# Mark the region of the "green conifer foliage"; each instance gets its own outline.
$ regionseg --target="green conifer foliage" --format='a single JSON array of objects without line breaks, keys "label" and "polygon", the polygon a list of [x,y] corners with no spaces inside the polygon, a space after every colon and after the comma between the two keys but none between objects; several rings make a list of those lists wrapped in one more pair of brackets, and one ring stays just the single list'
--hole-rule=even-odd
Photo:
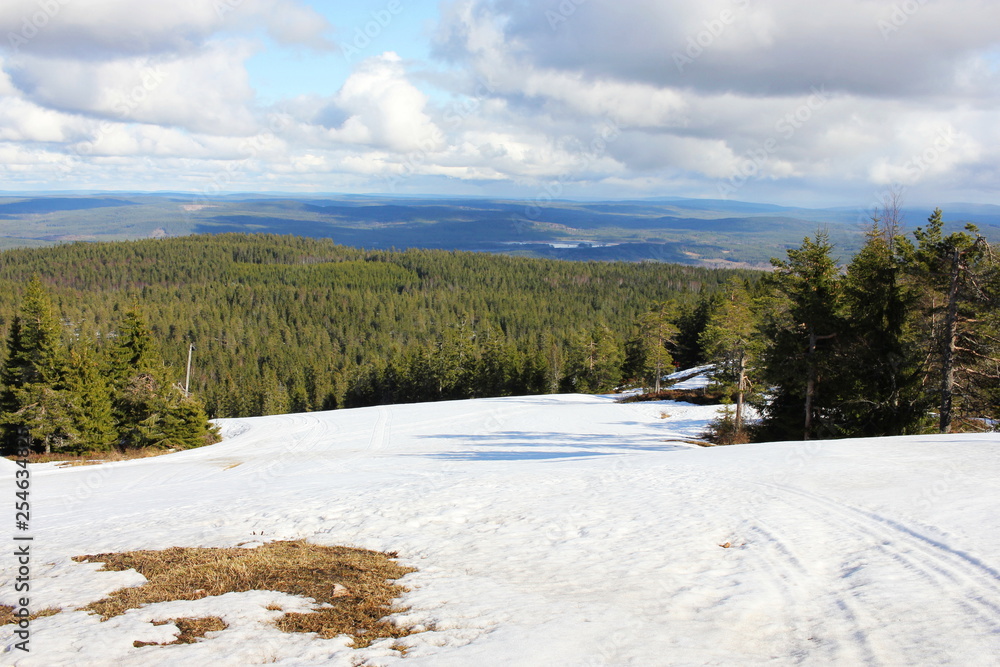
[{"label": "green conifer foliage", "polygon": [[990,417],[992,398],[1000,381],[1000,355],[995,334],[995,316],[1000,300],[996,276],[997,258],[993,248],[972,224],[966,225],[966,230],[945,236],[942,211],[937,208],[929,218],[926,227],[917,228],[914,234],[917,241],[912,270],[922,293],[922,308],[927,322],[929,355],[928,380],[937,387],[940,432],[950,432],[956,418]]},{"label": "green conifer foliage", "polygon": [[78,434],[73,449],[78,452],[101,451],[110,450],[116,444],[117,436],[110,389],[95,351],[96,345],[92,339],[84,339],[74,346],[69,355],[69,363],[66,384],[70,399],[70,412]]},{"label": "green conifer foliage", "polygon": [[65,354],[58,320],[50,298],[36,275],[28,285],[20,313],[14,319],[7,342],[7,357],[0,373],[0,426],[3,430],[4,450],[10,454],[16,450],[18,437],[27,438],[29,445],[46,452],[61,448],[78,436],[70,414],[70,404],[65,384]]},{"label": "green conifer foliage", "polygon": [[674,360],[668,348],[673,345],[679,333],[679,329],[674,323],[677,317],[677,305],[672,302],[662,302],[641,316],[638,323],[638,334],[634,348],[635,359],[631,362],[636,365],[645,387],[649,388],[659,393],[663,376],[672,372]]},{"label": "green conifer foliage", "polygon": [[578,334],[572,340],[568,356],[566,373],[563,379],[563,390],[582,393],[596,393],[613,391],[622,382],[622,368],[624,360],[623,345],[606,324],[598,324],[589,330]]},{"label": "green conifer foliage", "polygon": [[922,363],[925,356],[921,348],[914,318],[915,291],[906,281],[905,266],[908,244],[902,239],[891,236],[890,231],[876,222],[867,234],[867,242],[847,267],[843,292],[847,323],[842,340],[837,343],[842,357],[840,372],[845,378],[841,391],[842,430],[846,436],[900,435],[921,432],[925,428],[928,405],[927,396],[922,387]]},{"label": "green conifer foliage", "polygon": [[770,400],[762,406],[763,414],[761,432],[764,439],[810,439],[814,437],[838,437],[838,389],[834,381],[838,371],[835,340],[843,328],[838,267],[831,255],[832,247],[825,233],[819,232],[814,239],[807,237],[799,248],[787,250],[787,260],[771,260],[777,270],[771,277],[778,298],[770,304],[765,330],[769,345],[764,354],[762,368],[763,379],[772,390]]},{"label": "green conifer foliage", "polygon": [[717,304],[710,314],[700,339],[700,343],[708,361],[714,365],[712,376],[714,382],[736,396],[736,404],[731,426],[735,435],[742,436],[745,418],[745,397],[752,391],[763,348],[763,341],[759,329],[759,318],[753,307],[753,301],[745,283],[734,279],[725,285],[719,296]]}]

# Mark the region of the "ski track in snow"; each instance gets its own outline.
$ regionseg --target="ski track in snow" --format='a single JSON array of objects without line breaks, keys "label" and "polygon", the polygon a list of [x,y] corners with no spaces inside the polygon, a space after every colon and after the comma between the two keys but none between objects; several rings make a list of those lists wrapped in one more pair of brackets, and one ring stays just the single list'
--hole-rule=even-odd
[{"label": "ski track in snow", "polygon": [[[705,449],[683,442],[697,437],[715,408],[669,402],[617,404],[607,397],[571,395],[460,401],[221,421],[223,443],[157,458],[81,468],[33,467],[32,608],[59,606],[66,612],[32,622],[32,654],[13,651],[9,625],[1,631],[0,664],[33,665],[518,665],[1000,665],[1000,550],[997,546],[1000,452],[995,434],[769,444]],[[399,552],[400,562],[419,568],[400,582],[409,588],[396,621],[434,628],[403,640],[411,648],[404,659],[384,641],[362,650],[347,649],[345,640],[282,633],[268,623],[278,614],[264,608],[277,600],[287,609],[306,609],[310,601],[279,593],[254,592],[146,606],[104,623],[76,609],[142,577],[134,573],[97,573],[98,565],[71,562],[72,555],[175,546],[231,546],[301,538],[323,545],[339,544]],[[193,645],[133,648],[132,641],[170,641],[174,628],[150,624],[153,619],[209,614],[224,616],[230,628]],[[0,603],[12,604],[14,568],[9,556],[0,575]],[[0,487],[13,489],[13,467],[1,462]]]}]

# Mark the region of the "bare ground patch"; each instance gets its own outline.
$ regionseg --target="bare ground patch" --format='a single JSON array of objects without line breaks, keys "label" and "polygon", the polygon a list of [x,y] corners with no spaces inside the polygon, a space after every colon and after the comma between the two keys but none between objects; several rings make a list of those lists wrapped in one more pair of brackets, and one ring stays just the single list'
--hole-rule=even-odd
[{"label": "bare ground patch", "polygon": [[[300,540],[271,542],[255,548],[172,548],[160,551],[138,551],[77,556],[74,561],[103,563],[102,571],[122,571],[134,569],[148,580],[143,586],[120,589],[82,609],[101,615],[102,621],[143,605],[176,600],[193,600],[230,593],[256,590],[273,591],[313,598],[320,608],[310,613],[287,613],[276,621],[277,627],[286,632],[316,632],[321,639],[350,634],[354,639],[353,648],[363,648],[380,639],[405,637],[414,631],[383,620],[387,615],[406,610],[392,604],[406,589],[393,582],[415,569],[402,566],[392,560],[397,554],[342,547],[317,546]],[[175,643],[191,643],[208,632],[225,629],[222,620],[214,617],[197,619],[170,619],[181,631]],[[0,607],[0,624],[15,622],[11,607]],[[59,610],[47,610],[35,616],[50,615]]]}]

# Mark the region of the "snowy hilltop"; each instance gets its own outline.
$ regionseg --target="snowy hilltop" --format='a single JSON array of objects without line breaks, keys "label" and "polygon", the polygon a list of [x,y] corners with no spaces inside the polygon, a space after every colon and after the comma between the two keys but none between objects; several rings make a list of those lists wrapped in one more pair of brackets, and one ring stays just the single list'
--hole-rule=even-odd
[{"label": "snowy hilltop", "polygon": [[[707,448],[693,444],[716,409],[672,402],[620,403],[607,396],[557,395],[444,402],[223,420],[220,444],[149,459],[67,468],[33,465],[32,607],[63,610],[31,622],[31,653],[14,649],[13,625],[3,626],[2,664],[55,665],[564,665],[839,664],[843,665],[998,664],[1000,653],[1000,445],[995,434],[775,443]],[[282,609],[309,610],[311,601],[281,593],[253,591],[150,605],[104,621],[80,608],[114,590],[144,583],[136,572],[99,572],[96,564],[74,562],[74,555],[174,547],[229,547],[299,539],[318,545],[343,545],[398,553],[398,563],[416,569],[398,582],[407,588],[393,622],[425,630],[355,650],[345,639],[279,631],[272,622]],[[133,642],[169,642],[175,626],[151,624],[153,618],[220,616],[227,627],[189,645],[137,646]],[[3,558],[2,604],[15,605],[16,561]],[[3,459],[0,487],[14,490],[15,464]]]}]

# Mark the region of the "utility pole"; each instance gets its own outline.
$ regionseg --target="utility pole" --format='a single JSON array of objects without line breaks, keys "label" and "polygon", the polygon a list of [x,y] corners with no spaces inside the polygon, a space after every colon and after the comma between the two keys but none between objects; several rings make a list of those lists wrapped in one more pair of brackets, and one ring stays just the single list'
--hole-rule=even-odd
[{"label": "utility pole", "polygon": [[195,347],[193,343],[189,343],[189,347],[187,363],[186,377],[184,391],[185,389],[185,397],[188,397],[190,394],[189,389],[191,369],[192,358],[192,354]]}]

